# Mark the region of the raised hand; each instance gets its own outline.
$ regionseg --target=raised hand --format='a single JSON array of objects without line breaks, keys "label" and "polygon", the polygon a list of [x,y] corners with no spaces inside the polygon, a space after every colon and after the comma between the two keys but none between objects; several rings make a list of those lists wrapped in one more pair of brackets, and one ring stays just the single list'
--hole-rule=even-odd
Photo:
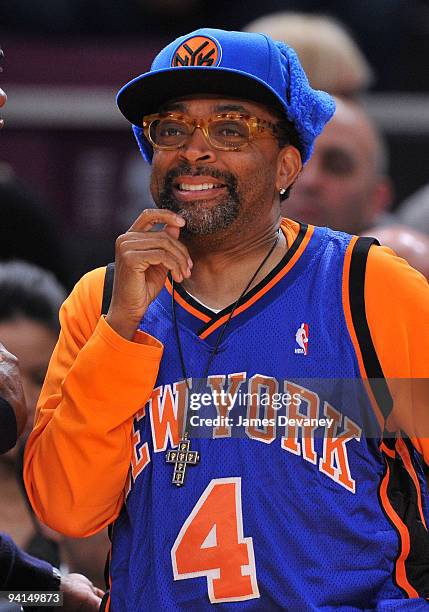
[{"label": "raised hand", "polygon": [[[186,246],[179,241],[180,228],[186,223],[183,218],[168,210],[148,209],[143,211],[127,232],[119,237],[116,242],[115,265],[115,274],[111,304],[107,315],[106,320],[115,331],[128,340],[132,340],[142,318],[148,307],[161,291],[169,271],[177,283],[190,276],[193,264]],[[153,227],[158,224],[164,224],[162,231],[153,231]]]}]

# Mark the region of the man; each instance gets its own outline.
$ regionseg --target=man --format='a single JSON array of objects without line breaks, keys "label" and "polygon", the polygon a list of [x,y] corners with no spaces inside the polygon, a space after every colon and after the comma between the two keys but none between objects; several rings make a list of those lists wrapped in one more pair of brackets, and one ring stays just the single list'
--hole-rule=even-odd
[{"label": "man", "polygon": [[415,411],[424,416],[424,403],[416,392],[410,407],[396,398],[409,387],[387,386],[383,377],[427,377],[429,288],[423,278],[384,248],[370,246],[370,240],[281,220],[279,196],[287,193],[311,152],[314,139],[335,109],[329,95],[311,89],[293,50],[263,35],[202,29],[175,40],[158,54],[150,71],[127,84],[118,95],[119,108],[132,123],[144,158],[152,163],[151,192],[159,209],[146,210],[117,241],[113,288],[110,300],[111,268],[96,270],[83,277],[61,309],[62,329],[43,388],[26,459],[26,484],[35,511],[50,526],[71,535],[88,535],[113,522],[109,609],[118,612],[142,610],[226,610],[339,610],[384,609],[396,605],[424,606],[428,592],[428,571],[420,558],[427,541],[420,461],[411,443],[382,434],[404,428],[412,435],[416,450],[429,456]]},{"label": "man", "polygon": [[392,197],[392,189],[387,173],[387,155],[380,135],[362,108],[355,103],[338,99],[335,116],[317,140],[312,157],[294,186],[289,200],[283,202],[282,213],[286,216],[303,222],[310,223],[356,234],[377,223],[390,206]]}]

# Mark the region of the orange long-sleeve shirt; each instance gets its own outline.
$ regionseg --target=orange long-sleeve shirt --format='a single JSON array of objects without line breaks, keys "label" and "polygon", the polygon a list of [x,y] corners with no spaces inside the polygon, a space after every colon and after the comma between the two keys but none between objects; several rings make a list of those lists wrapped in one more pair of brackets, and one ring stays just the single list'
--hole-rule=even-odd
[{"label": "orange long-sleeve shirt", "polygon": [[[119,514],[123,501],[125,484],[130,465],[132,445],[131,437],[133,417],[147,401],[154,386],[163,351],[162,343],[139,330],[131,343],[114,332],[100,315],[104,277],[104,267],[89,273],[80,280],[60,311],[61,333],[51,361],[37,410],[35,427],[28,442],[24,477],[31,502],[39,518],[53,528],[71,536],[85,536],[93,534],[114,520]],[[376,247],[370,250],[367,265],[365,285],[366,314],[373,342],[386,379],[429,378],[429,287],[426,280],[388,249]],[[414,436],[413,442],[429,463],[429,440]],[[297,233],[297,224],[289,222],[283,227],[290,244]],[[415,411],[420,418],[428,420],[426,404],[418,400]],[[402,428],[401,415],[397,415],[396,426]],[[411,436],[416,432],[411,425]]]},{"label": "orange long-sleeve shirt", "polygon": [[103,528],[119,513],[122,503],[123,491],[131,456],[131,431],[133,416],[146,402],[154,386],[163,350],[162,343],[142,332],[137,332],[134,342],[129,342],[117,334],[100,315],[101,301],[105,270],[100,268],[84,276],[78,283],[60,310],[61,333],[52,357],[37,409],[35,427],[29,440],[26,455],[25,477],[31,502],[41,520],[59,531],[71,536],[87,536]]}]

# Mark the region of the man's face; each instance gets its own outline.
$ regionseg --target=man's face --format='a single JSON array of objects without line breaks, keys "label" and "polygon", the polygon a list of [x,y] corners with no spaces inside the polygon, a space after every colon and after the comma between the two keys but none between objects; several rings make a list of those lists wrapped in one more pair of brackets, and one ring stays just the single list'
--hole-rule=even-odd
[{"label": "man's face", "polygon": [[[197,128],[184,146],[174,150],[155,150],[153,158],[151,188],[155,202],[161,208],[166,208],[182,215],[187,221],[185,232],[195,235],[204,235],[218,233],[247,220],[258,223],[264,210],[266,216],[270,214],[276,194],[276,177],[280,150],[276,138],[267,131],[267,137],[256,138],[239,151],[226,151],[215,149],[206,139],[201,129]],[[245,100],[205,96],[200,98],[193,97],[174,101],[163,107],[163,111],[177,112],[199,120],[219,113],[236,112],[258,117],[276,124],[277,120],[265,106]]]},{"label": "man's face", "polygon": [[372,223],[388,202],[383,199],[384,191],[380,190],[385,178],[379,175],[380,154],[379,145],[373,129],[362,112],[338,102],[336,114],[316,141],[313,154],[293,188],[289,199],[283,203],[282,213],[286,216],[304,222],[354,233],[358,233]]}]

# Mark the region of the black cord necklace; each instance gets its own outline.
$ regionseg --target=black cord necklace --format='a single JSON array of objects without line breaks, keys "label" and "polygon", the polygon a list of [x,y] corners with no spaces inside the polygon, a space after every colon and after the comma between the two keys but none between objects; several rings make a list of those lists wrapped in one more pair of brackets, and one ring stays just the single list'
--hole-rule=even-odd
[{"label": "black cord necklace", "polygon": [[[177,486],[183,486],[187,465],[194,465],[199,462],[200,456],[198,452],[190,450],[190,442],[185,421],[185,430],[177,450],[171,450],[166,453],[166,461],[169,463],[174,463],[174,469],[172,482]],[[278,229],[275,240],[267,253],[250,279],[242,292],[234,304],[218,336],[214,347],[210,354],[205,370],[202,377],[203,382],[207,378],[209,371],[230,322],[236,310],[240,303],[245,297],[249,289],[262,268],[272,254],[279,241],[280,233]],[[187,374],[177,320],[175,298],[175,283],[172,278],[171,305],[172,309],[173,323],[179,355],[182,373],[189,394],[191,391]],[[187,419],[187,410],[186,412],[186,421]]]}]

